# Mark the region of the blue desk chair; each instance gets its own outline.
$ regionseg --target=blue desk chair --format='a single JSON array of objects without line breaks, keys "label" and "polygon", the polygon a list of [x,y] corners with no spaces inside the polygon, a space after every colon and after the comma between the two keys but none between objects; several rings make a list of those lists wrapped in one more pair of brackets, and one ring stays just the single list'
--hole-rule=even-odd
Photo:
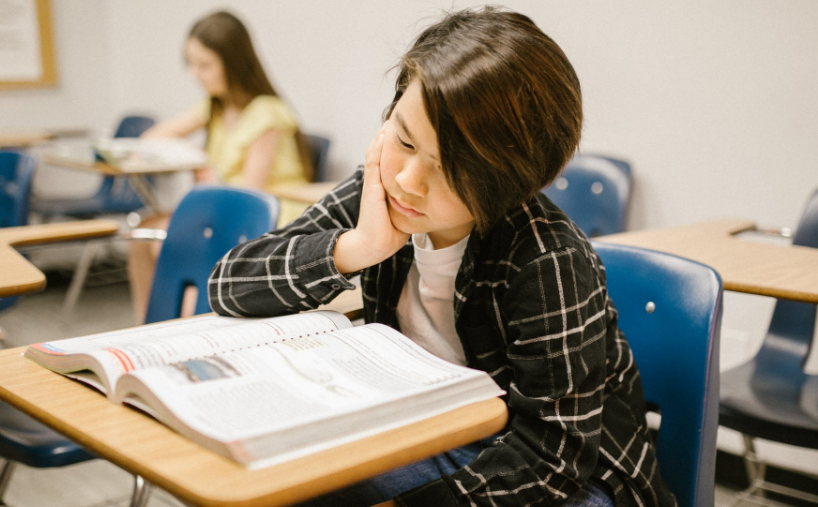
[{"label": "blue desk chair", "polygon": [[716,442],[718,425],[719,373],[719,344],[722,309],[722,281],[713,269],[699,263],[671,255],[638,248],[594,242],[594,246],[606,268],[608,292],[619,312],[619,324],[631,347],[640,371],[648,409],[662,413],[657,443],[657,457],[663,478],[677,498],[679,507],[710,507],[714,506]]},{"label": "blue desk chair", "polygon": [[[818,392],[818,376],[806,374],[803,370],[810,348],[815,346],[814,335],[817,305],[795,301],[777,300],[766,336],[759,351],[750,361],[723,373],[719,424],[742,433],[745,446],[744,459],[750,486],[736,498],[740,500],[763,495],[763,491],[771,491],[818,504],[818,495],[770,483],[765,480],[766,463],[756,455],[754,443],[756,438],[812,449],[818,449],[818,402],[812,393]],[[814,192],[808,202],[795,233],[792,244],[804,247],[818,248],[818,191]]]},{"label": "blue desk chair", "polygon": [[[79,218],[87,218],[106,213],[125,214],[139,210],[144,206],[136,191],[126,177],[105,176],[96,192],[90,197],[77,199],[35,200],[33,208],[37,212],[45,216],[67,216]],[[140,116],[128,116],[122,119],[114,134],[114,138],[131,138],[138,137],[155,123],[152,118]]]},{"label": "blue desk chair", "polygon": [[324,137],[301,133],[307,146],[313,166],[313,182],[323,182],[328,181],[328,156],[330,145],[330,140]]},{"label": "blue desk chair", "polygon": [[616,233],[624,231],[627,212],[631,198],[632,180],[630,164],[622,160],[597,155],[577,154],[566,166],[562,173],[552,184],[542,191],[572,219],[589,238]]},{"label": "blue desk chair", "polygon": [[[14,151],[0,151],[0,227],[13,227],[27,225],[28,221],[31,187],[37,160],[28,155]],[[0,298],[0,311],[9,307],[16,302],[17,297]]]},{"label": "blue desk chair", "polygon": [[[231,248],[242,242],[259,236],[274,229],[278,218],[279,208],[276,198],[265,193],[234,188],[209,186],[195,188],[182,201],[173,216],[159,257],[146,320],[151,323],[180,317],[183,293],[189,285],[199,288],[195,313],[199,314],[211,311],[207,299],[207,282],[213,266]],[[96,458],[71,441],[7,404],[0,403],[0,456],[7,460],[0,474],[0,503],[16,462],[35,467],[59,467]],[[149,495],[149,486],[140,476],[135,476],[135,484],[130,506],[144,506]]]},{"label": "blue desk chair", "polygon": [[145,323],[151,323],[180,317],[184,292],[191,285],[198,290],[195,314],[211,312],[207,296],[207,283],[211,270],[218,260],[239,243],[255,238],[275,229],[279,213],[279,204],[276,198],[260,191],[220,186],[201,186],[193,189],[185,196],[172,216],[157,262]]}]

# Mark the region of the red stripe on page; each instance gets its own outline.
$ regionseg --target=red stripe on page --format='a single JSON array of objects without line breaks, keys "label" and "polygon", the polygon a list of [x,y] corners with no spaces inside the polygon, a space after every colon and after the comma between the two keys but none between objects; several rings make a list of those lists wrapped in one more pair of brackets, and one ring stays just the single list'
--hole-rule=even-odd
[{"label": "red stripe on page", "polygon": [[124,353],[118,349],[104,349],[108,352],[114,355],[120,363],[126,373],[135,370],[134,366],[129,357]]}]

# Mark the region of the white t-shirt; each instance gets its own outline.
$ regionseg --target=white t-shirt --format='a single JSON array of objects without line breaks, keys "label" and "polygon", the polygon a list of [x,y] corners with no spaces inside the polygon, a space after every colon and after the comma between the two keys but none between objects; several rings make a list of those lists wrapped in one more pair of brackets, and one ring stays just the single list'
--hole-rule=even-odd
[{"label": "white t-shirt", "polygon": [[468,240],[468,235],[457,243],[446,248],[434,250],[428,234],[413,234],[414,261],[411,267],[397,307],[397,317],[402,332],[416,343],[433,354],[449,362],[465,365],[465,355],[454,325],[454,302],[455,279],[463,257]]}]

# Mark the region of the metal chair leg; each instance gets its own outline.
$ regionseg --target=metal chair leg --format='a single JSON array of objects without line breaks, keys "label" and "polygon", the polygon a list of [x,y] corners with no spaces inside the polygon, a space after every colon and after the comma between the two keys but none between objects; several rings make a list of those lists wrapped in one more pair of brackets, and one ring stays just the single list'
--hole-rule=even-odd
[{"label": "metal chair leg", "polygon": [[149,498],[153,486],[138,475],[134,475],[134,489],[130,504],[130,507],[145,507]]},{"label": "metal chair leg", "polygon": [[7,459],[0,470],[0,506],[6,506],[4,498],[9,482],[17,463],[16,463]]},{"label": "metal chair leg", "polygon": [[69,316],[73,311],[87,277],[88,272],[92,264],[96,251],[97,245],[93,242],[87,242],[84,247],[67,292],[62,311],[64,316]]}]

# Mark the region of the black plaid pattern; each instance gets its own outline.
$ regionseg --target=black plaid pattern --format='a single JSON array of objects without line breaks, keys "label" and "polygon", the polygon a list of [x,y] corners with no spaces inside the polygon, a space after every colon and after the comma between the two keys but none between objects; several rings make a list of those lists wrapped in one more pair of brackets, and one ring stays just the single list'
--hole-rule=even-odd
[{"label": "black plaid pattern", "polygon": [[[510,421],[500,438],[467,467],[395,498],[399,506],[430,505],[516,506],[553,505],[574,494],[589,478],[607,486],[617,506],[676,506],[676,502],[662,480],[647,430],[641,381],[628,344],[617,325],[617,312],[607,294],[604,268],[582,232],[543,194],[507,214],[483,239],[473,232],[456,279],[455,320],[469,366],[488,372],[507,393]],[[269,316],[314,309],[353,285],[335,269],[332,254],[337,237],[357,224],[363,174],[359,171],[285,228],[234,248],[214,267],[208,288],[211,307],[220,314],[239,316]],[[410,242],[393,257],[360,273],[364,299],[365,320],[398,327],[396,307],[414,255]]]}]

